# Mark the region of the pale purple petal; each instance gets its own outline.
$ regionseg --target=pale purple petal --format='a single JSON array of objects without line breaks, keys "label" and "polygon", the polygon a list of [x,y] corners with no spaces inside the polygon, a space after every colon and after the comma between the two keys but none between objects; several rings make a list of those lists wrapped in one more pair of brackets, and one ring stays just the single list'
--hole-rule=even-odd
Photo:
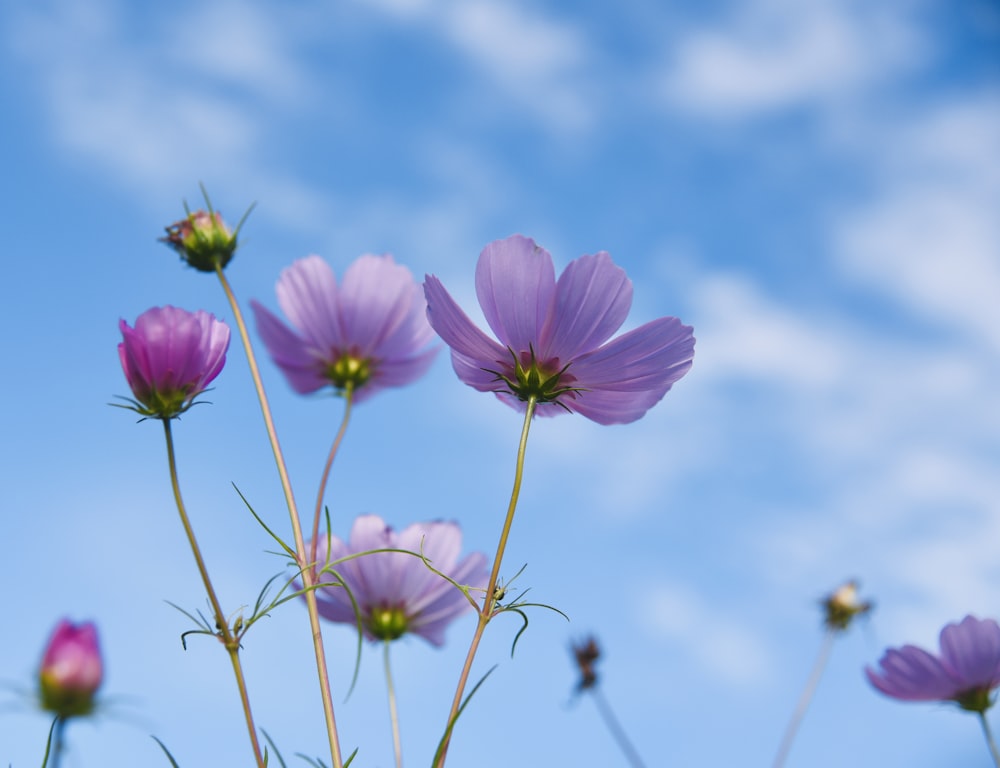
[{"label": "pale purple petal", "polygon": [[[398,534],[375,515],[364,515],[355,519],[347,546],[335,537],[330,537],[328,557],[324,541],[318,542],[318,561],[327,563],[351,554],[366,553],[331,567],[343,580],[347,589],[333,586],[316,591],[321,615],[330,620],[357,625],[348,590],[356,601],[365,636],[374,641],[371,621],[374,613],[387,608],[400,610],[406,618],[406,633],[418,634],[437,646],[443,642],[443,630],[449,622],[472,607],[459,588],[427,567],[420,554],[436,569],[460,583],[485,584],[485,555],[475,553],[458,562],[461,546],[461,532],[456,524],[439,522],[413,524]],[[322,574],[322,582],[336,583],[332,575]],[[407,550],[403,552],[372,552],[386,548]]]},{"label": "pale purple petal", "polygon": [[258,333],[266,346],[271,357],[282,371],[295,391],[301,394],[307,394],[317,391],[330,383],[324,374],[324,364],[313,348],[272,313],[256,301],[251,301],[251,306],[254,313]]},{"label": "pale purple petal", "polygon": [[595,255],[582,257],[571,262],[560,276],[556,285],[554,307],[541,334],[539,358],[545,360],[552,358],[565,362],[591,351],[609,339],[623,324],[631,307],[632,295],[632,284],[622,269],[614,264],[606,251]]},{"label": "pale purple petal", "polygon": [[[437,351],[427,348],[434,334],[427,320],[424,299],[409,270],[395,263],[391,256],[364,255],[349,267],[339,287],[330,267],[317,255],[298,260],[282,272],[276,288],[280,306],[291,322],[292,329],[256,302],[252,302],[260,333],[273,359],[297,392],[306,394],[331,385],[339,391],[352,390],[355,403],[364,401],[381,389],[406,385],[426,373]],[[343,364],[352,360],[357,363],[357,377],[352,379]]]},{"label": "pale purple petal", "polygon": [[594,352],[582,356],[571,364],[568,372],[577,379],[572,386],[582,389],[563,401],[570,408],[601,424],[628,423],[639,418],[662,398],[674,383],[686,374],[692,365],[695,341],[691,327],[683,325],[678,319],[669,317],[655,320],[614,339]]},{"label": "pale purple petal", "polygon": [[345,333],[342,327],[336,299],[337,287],[333,271],[323,259],[314,254],[296,261],[282,271],[276,286],[276,293],[279,305],[291,323],[311,346],[324,351],[345,345]]},{"label": "pale purple petal", "polygon": [[644,416],[691,367],[695,342],[691,329],[675,318],[662,318],[611,341],[607,341],[622,325],[631,303],[632,287],[624,272],[603,252],[574,260],[555,283],[551,256],[529,239],[518,235],[487,245],[477,264],[476,291],[486,319],[501,343],[491,340],[462,312],[437,279],[429,276],[425,283],[429,319],[434,329],[451,348],[453,368],[462,381],[480,391],[495,393],[499,399],[522,411],[530,398],[537,400],[536,414],[543,416],[575,411],[602,424],[627,423]]},{"label": "pale purple petal", "polygon": [[955,684],[939,659],[920,648],[910,645],[906,645],[899,649],[888,649],[879,663],[881,669],[877,672],[870,668],[866,668],[865,672],[872,685],[886,695],[902,700],[917,701],[948,700],[955,694]]},{"label": "pale purple petal", "polygon": [[[340,292],[340,314],[344,336],[363,356],[408,353],[413,346],[424,346],[432,337],[426,323],[421,294],[408,268],[396,264],[390,255],[378,256],[367,254],[358,259],[345,271]],[[421,324],[423,333],[415,336],[411,315]]]},{"label": "pale purple petal", "polygon": [[538,347],[542,328],[549,312],[555,290],[555,275],[551,256],[531,239],[516,235],[488,244],[481,253],[476,270],[476,292],[486,320],[502,344],[518,352],[528,351],[531,346]]},{"label": "pale purple petal", "polygon": [[507,350],[480,330],[457,305],[436,277],[428,275],[425,280],[424,287],[427,304],[428,319],[432,327],[453,351],[453,365],[462,381],[482,391],[491,391],[496,387],[490,383],[496,378],[493,374],[485,373],[483,369],[492,369],[498,365],[498,361],[510,358]]},{"label": "pale purple petal", "polygon": [[940,635],[940,643],[943,663],[953,674],[958,690],[963,691],[978,688],[994,688],[1000,685],[1000,626],[993,620],[980,620],[972,616],[968,616],[957,624],[950,624],[943,628]]}]

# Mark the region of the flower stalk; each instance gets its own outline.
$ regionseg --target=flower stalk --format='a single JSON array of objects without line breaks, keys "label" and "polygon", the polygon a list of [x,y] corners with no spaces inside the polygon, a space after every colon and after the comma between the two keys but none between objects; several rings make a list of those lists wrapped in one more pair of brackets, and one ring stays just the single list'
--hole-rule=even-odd
[{"label": "flower stalk", "polygon": [[497,611],[497,602],[492,598],[496,592],[501,566],[518,501],[521,487],[528,436],[537,401],[536,397],[532,396],[527,399],[523,425],[517,454],[513,486],[507,512],[494,559],[482,606],[479,610],[477,625],[459,678],[448,719],[446,730],[434,768],[444,768],[452,729],[457,719],[474,659],[486,627]]},{"label": "flower stalk", "polygon": [[314,513],[311,542],[309,548],[309,560],[314,571],[314,580],[316,579],[317,549],[319,534],[319,529],[323,506],[323,501],[331,469],[350,421],[354,399],[354,387],[348,387],[344,392],[345,407],[342,419],[329,453],[321,476]]},{"label": "flower stalk", "polygon": [[216,264],[215,270],[231,309],[242,342],[277,468],[290,519],[294,539],[297,565],[301,572],[314,649],[315,658],[333,768],[344,768],[338,736],[317,604],[314,588],[313,563],[305,560],[304,555],[306,548],[300,518],[270,408],[244,318],[238,303],[226,277],[222,265]]},{"label": "flower stalk", "polygon": [[994,763],[997,768],[1000,768],[1000,753],[985,715],[985,711],[980,711],[978,714],[989,750]]},{"label": "flower stalk", "polygon": [[390,650],[391,640],[386,638],[383,642],[383,657],[388,697],[396,768],[402,768],[402,760],[401,741],[397,703],[390,661]]},{"label": "flower stalk", "polygon": [[230,657],[239,692],[256,763],[261,768],[266,765],[260,748],[239,655],[240,639],[233,632],[223,611],[209,575],[182,498],[179,483],[170,419],[163,419],[171,484],[180,519],[190,546],[210,602],[219,636]]}]

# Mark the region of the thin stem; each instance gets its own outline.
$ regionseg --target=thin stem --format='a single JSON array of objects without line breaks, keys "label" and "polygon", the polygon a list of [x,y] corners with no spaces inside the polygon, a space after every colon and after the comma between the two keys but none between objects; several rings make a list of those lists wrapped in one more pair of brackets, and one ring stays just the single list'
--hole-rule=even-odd
[{"label": "thin stem", "polygon": [[501,565],[520,493],[527,443],[530,427],[537,402],[533,395],[527,400],[525,415],[517,454],[514,481],[507,513],[494,559],[489,581],[486,588],[483,607],[480,609],[477,624],[458,683],[446,727],[446,735],[442,742],[435,768],[443,768],[453,728],[462,704],[462,699],[476,653],[486,627],[496,611],[497,605],[494,599]]},{"label": "thin stem", "polygon": [[803,717],[810,704],[829,658],[837,633],[837,629],[829,628],[826,632],[818,655],[811,673],[796,705],[780,746],[774,764],[774,768],[781,768],[784,764]]},{"label": "thin stem", "polygon": [[309,561],[313,566],[315,579],[315,569],[320,522],[323,506],[323,500],[332,465],[337,454],[349,423],[353,404],[353,388],[348,388],[344,394],[345,406],[343,417],[325,464],[318,491],[314,516]]},{"label": "thin stem", "polygon": [[43,768],[58,768],[61,760],[61,756],[64,750],[64,732],[67,719],[58,715],[54,722],[50,735],[52,752],[51,753],[52,758],[51,763],[47,760]]},{"label": "thin stem", "polygon": [[396,698],[390,663],[390,640],[384,640],[384,667],[387,686],[395,759],[396,768],[402,768],[402,763],[401,742]]},{"label": "thin stem", "polygon": [[980,720],[987,743],[989,749],[995,765],[1000,768],[1000,752],[994,739],[984,711],[979,711]]},{"label": "thin stem", "polygon": [[163,419],[171,483],[175,501],[184,530],[193,554],[213,611],[216,626],[220,633],[223,644],[231,658],[250,737],[257,765],[261,767],[265,766],[258,740],[246,688],[245,681],[238,655],[239,651],[239,639],[232,633],[211,581],[192,527],[189,520],[180,490],[170,419]]},{"label": "thin stem", "polygon": [[590,690],[603,720],[631,766],[635,768],[644,768],[644,764],[636,749],[629,739],[606,699],[598,687],[592,687]]},{"label": "thin stem", "polygon": [[306,552],[300,519],[287,470],[276,432],[273,419],[243,315],[221,266],[216,265],[216,272],[231,308],[244,349],[263,417],[289,513],[294,538],[297,564],[301,572],[315,655],[318,680],[320,688],[333,768],[343,768],[343,764],[337,731],[315,591],[312,563],[304,560],[302,553]]}]

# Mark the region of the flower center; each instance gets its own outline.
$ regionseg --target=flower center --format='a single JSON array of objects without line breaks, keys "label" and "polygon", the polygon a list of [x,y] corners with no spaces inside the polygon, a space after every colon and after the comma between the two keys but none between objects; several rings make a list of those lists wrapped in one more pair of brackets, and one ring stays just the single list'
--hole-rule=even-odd
[{"label": "flower center", "polygon": [[986,687],[981,687],[958,693],[953,700],[963,709],[969,711],[983,713],[993,705],[991,698],[991,689]]},{"label": "flower center", "polygon": [[580,388],[572,387],[577,378],[568,372],[569,363],[561,367],[558,358],[538,362],[533,349],[518,354],[508,347],[514,366],[504,365],[504,372],[488,370],[496,376],[496,380],[503,383],[508,391],[524,402],[533,397],[539,403],[554,402],[558,404],[559,398],[564,395],[572,396]]},{"label": "flower center", "polygon": [[379,639],[391,641],[400,637],[407,631],[408,620],[401,607],[381,606],[372,609],[369,627],[370,633]]},{"label": "flower center", "polygon": [[372,374],[372,361],[352,354],[348,352],[344,352],[333,362],[326,365],[325,372],[326,378],[330,380],[334,387],[342,391],[355,391],[367,383]]}]

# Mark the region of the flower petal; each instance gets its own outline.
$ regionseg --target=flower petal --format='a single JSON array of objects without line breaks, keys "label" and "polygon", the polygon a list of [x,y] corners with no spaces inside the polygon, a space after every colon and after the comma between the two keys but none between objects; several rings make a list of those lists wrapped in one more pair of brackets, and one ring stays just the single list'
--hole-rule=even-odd
[{"label": "flower petal", "polygon": [[[354,261],[344,274],[339,297],[339,312],[343,337],[349,341],[353,351],[363,356],[398,354],[418,346],[424,346],[431,338],[431,330],[426,323],[422,297],[409,269],[395,263],[391,255],[378,256],[367,254]],[[415,330],[410,322],[411,315],[415,316],[420,326]],[[395,349],[386,349],[387,344]]]},{"label": "flower petal", "polygon": [[668,317],[655,320],[614,339],[594,352],[584,355],[572,363],[568,372],[577,378],[575,384],[582,390],[561,401],[570,409],[602,424],[627,423],[638,419],[662,398],[675,382],[685,375],[692,365],[695,341],[692,327],[683,325],[677,318]]},{"label": "flower petal", "polygon": [[517,352],[522,352],[538,346],[542,329],[552,305],[555,288],[554,268],[550,254],[532,240],[518,234],[505,239],[492,242],[481,251],[476,271],[476,293],[487,321],[501,343]]},{"label": "flower petal", "polygon": [[957,688],[961,691],[977,688],[994,688],[1000,685],[1000,627],[995,620],[980,620],[972,616],[966,616],[960,623],[947,625],[941,630],[940,641],[943,663],[954,675]]},{"label": "flower petal", "polygon": [[956,692],[955,684],[939,659],[920,648],[910,645],[906,645],[899,649],[888,649],[879,662],[881,670],[877,672],[867,667],[865,671],[870,683],[884,694],[901,700],[916,701],[950,700]]},{"label": "flower petal", "polygon": [[324,351],[343,346],[345,337],[338,302],[338,293],[334,272],[320,256],[312,255],[298,260],[282,271],[276,286],[277,299],[282,311],[310,345]]},{"label": "flower petal", "polygon": [[259,303],[252,300],[251,305],[255,317],[257,330],[274,361],[282,371],[295,391],[303,395],[314,392],[330,384],[323,372],[323,364],[313,347],[286,326],[280,319]]},{"label": "flower petal", "polygon": [[424,289],[427,302],[427,316],[432,327],[452,350],[453,364],[460,380],[482,391],[491,391],[495,388],[489,383],[496,379],[494,375],[485,373],[482,369],[493,369],[499,367],[498,361],[509,358],[509,354],[504,347],[491,339],[470,320],[448,293],[436,277],[429,275],[425,278]]},{"label": "flower petal", "polygon": [[571,262],[560,276],[556,285],[553,310],[541,334],[539,358],[545,360],[556,358],[564,363],[593,350],[606,341],[621,327],[627,317],[632,301],[632,284],[622,269],[614,264],[607,252],[601,252],[595,255],[581,257]]}]

